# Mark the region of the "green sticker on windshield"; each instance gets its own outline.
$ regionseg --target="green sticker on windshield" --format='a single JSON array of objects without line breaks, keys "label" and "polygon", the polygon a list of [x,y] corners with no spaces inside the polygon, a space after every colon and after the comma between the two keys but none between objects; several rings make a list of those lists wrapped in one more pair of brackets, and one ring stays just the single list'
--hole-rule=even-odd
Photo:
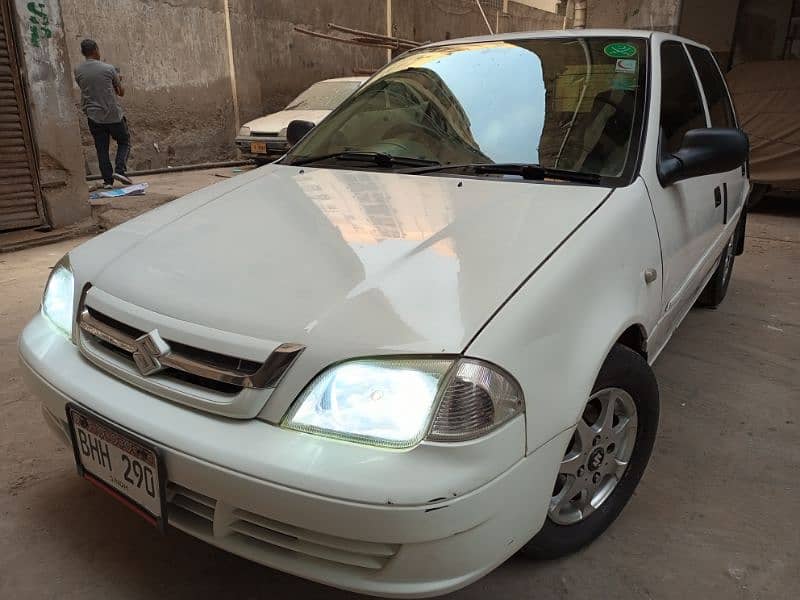
[{"label": "green sticker on windshield", "polygon": [[604,53],[611,58],[629,58],[634,56],[637,54],[637,50],[634,45],[627,43],[613,43],[605,45],[604,49]]}]

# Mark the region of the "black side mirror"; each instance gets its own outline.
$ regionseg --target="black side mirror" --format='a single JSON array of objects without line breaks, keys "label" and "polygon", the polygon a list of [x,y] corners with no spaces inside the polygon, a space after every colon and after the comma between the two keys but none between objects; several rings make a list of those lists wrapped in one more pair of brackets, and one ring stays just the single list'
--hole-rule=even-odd
[{"label": "black side mirror", "polygon": [[679,150],[673,154],[663,152],[659,160],[657,171],[662,186],[666,186],[681,180],[704,175],[729,171],[741,166],[746,162],[749,154],[749,141],[745,133],[738,129],[728,128],[701,128],[686,132]]},{"label": "black side mirror", "polygon": [[316,126],[313,122],[302,120],[292,120],[287,127],[287,140],[290,146],[294,146],[298,142],[310,131]]}]

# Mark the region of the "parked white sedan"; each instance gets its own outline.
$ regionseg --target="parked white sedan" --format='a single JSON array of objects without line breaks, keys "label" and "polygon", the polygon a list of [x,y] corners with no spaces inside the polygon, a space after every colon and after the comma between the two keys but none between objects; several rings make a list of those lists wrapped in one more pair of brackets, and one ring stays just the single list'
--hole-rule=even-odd
[{"label": "parked white sedan", "polygon": [[659,390],[650,366],[692,305],[721,303],[743,240],[748,140],[739,130],[723,79],[709,49],[678,37],[653,32],[584,30],[518,34],[440,42],[405,54],[386,67],[313,130],[296,122],[289,133],[301,140],[281,162],[201,190],[132,220],[74,249],[57,264],[46,286],[41,309],[21,335],[20,351],[30,384],[42,398],[45,419],[73,450],[79,473],[160,528],[172,527],[259,563],[348,590],[394,597],[430,596],[460,588],[488,573],[520,549],[535,557],[555,557],[577,550],[604,531],[626,505],[644,472],[657,433]]},{"label": "parked white sedan", "polygon": [[236,143],[242,155],[261,163],[265,163],[284,154],[290,148],[285,135],[289,124],[292,120],[302,120],[317,124],[360,86],[368,78],[364,77],[345,77],[325,80],[315,83],[290,102],[283,110],[249,121],[241,127],[236,138]]}]

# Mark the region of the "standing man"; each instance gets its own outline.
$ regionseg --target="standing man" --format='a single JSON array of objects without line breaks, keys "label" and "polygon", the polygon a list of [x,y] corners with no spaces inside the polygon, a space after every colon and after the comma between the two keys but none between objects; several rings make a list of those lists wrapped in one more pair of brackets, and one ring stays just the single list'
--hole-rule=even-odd
[{"label": "standing man", "polygon": [[[112,188],[115,179],[126,185],[133,183],[126,175],[126,163],[130,149],[130,138],[126,118],[116,98],[124,96],[125,91],[122,85],[120,75],[114,66],[101,61],[98,44],[94,40],[84,39],[81,43],[81,51],[86,60],[74,70],[75,79],[81,90],[82,108],[87,117],[89,129],[93,137],[105,189]],[[117,146],[115,165],[113,169],[109,156],[110,138],[115,139]]]}]

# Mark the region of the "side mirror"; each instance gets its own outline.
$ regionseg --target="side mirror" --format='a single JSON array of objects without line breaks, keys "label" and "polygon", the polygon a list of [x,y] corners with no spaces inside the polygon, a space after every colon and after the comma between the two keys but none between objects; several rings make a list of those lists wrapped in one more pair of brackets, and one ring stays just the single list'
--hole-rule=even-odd
[{"label": "side mirror", "polygon": [[294,146],[298,142],[310,131],[316,126],[313,122],[302,120],[292,120],[287,127],[287,140],[290,146]]},{"label": "side mirror", "polygon": [[694,177],[733,170],[746,162],[749,154],[749,141],[745,133],[738,129],[728,128],[700,128],[686,132],[679,150],[673,154],[662,152],[657,169],[660,182],[665,187],[675,182]]}]

